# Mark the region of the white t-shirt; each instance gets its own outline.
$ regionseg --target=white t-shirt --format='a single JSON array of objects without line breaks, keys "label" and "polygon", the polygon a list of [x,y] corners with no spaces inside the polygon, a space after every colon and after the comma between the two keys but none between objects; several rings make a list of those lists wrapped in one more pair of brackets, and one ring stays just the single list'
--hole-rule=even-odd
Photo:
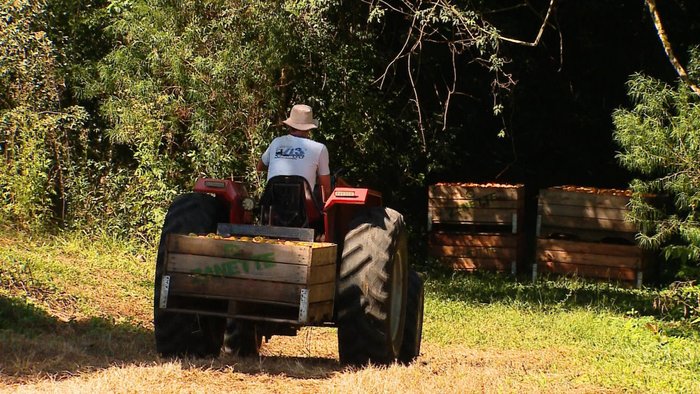
[{"label": "white t-shirt", "polygon": [[275,176],[282,175],[296,175],[303,176],[308,182],[312,190],[314,189],[317,175],[329,175],[329,156],[327,148],[324,144],[305,138],[293,136],[288,134],[274,139],[268,148],[263,154],[261,158],[262,162],[268,167],[268,180]]}]

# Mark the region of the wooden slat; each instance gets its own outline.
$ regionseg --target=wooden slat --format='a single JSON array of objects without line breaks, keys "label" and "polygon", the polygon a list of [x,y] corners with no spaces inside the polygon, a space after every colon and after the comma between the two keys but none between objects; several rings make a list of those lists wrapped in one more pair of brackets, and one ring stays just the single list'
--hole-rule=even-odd
[{"label": "wooden slat", "polygon": [[280,227],[278,226],[266,226],[250,225],[226,223],[218,223],[217,233],[221,235],[256,236],[261,236],[269,238],[292,239],[311,242],[314,240],[314,230],[310,228]]},{"label": "wooden slat", "polygon": [[309,304],[318,302],[331,301],[334,299],[335,291],[335,281],[330,282],[318,284],[308,286],[309,292]]},{"label": "wooden slat", "polygon": [[429,213],[433,222],[440,222],[447,223],[454,222],[477,223],[504,224],[504,225],[513,223],[513,215],[516,211],[509,209],[470,209],[448,208],[441,208],[429,207]]},{"label": "wooden slat", "polygon": [[307,277],[307,283],[308,285],[324,283],[330,282],[335,280],[336,276],[336,264],[326,264],[328,265],[313,266],[309,267],[309,271]]},{"label": "wooden slat", "polygon": [[313,248],[305,245],[259,243],[217,239],[201,237],[171,234],[168,237],[168,253],[174,253],[200,255],[215,257],[222,257],[305,265],[314,264],[326,265],[330,261],[335,261],[335,254],[336,248],[335,244],[327,243],[320,247]]},{"label": "wooden slat", "polygon": [[642,250],[636,246],[620,245],[559,240],[547,240],[539,239],[537,241],[536,260],[543,263],[546,262],[563,263],[576,265],[599,266],[627,268],[638,270],[643,267],[644,258]]},{"label": "wooden slat", "polygon": [[170,273],[170,294],[175,295],[185,295],[190,296],[203,295],[239,300],[262,302],[269,301],[292,305],[298,305],[300,300],[300,291],[304,286],[297,284],[293,284],[245,279],[217,277],[213,276],[193,275],[178,273]]},{"label": "wooden slat", "polygon": [[495,200],[461,199],[452,199],[432,198],[428,200],[429,207],[442,208],[476,209],[488,208],[495,209],[508,209],[517,210],[523,208],[524,200]]},{"label": "wooden slat", "polygon": [[589,229],[566,227],[547,226],[543,225],[540,229],[539,236],[544,237],[548,237],[554,234],[570,234],[581,240],[588,241],[599,241],[608,238],[613,238],[622,239],[634,244],[636,232],[623,232],[601,229]]},{"label": "wooden slat", "polygon": [[624,207],[618,208],[607,208],[595,206],[577,205],[562,205],[557,203],[543,202],[539,205],[538,213],[544,216],[565,216],[570,217],[593,218],[610,220],[625,221],[628,210]]},{"label": "wooden slat", "polygon": [[556,262],[567,263],[577,265],[603,266],[610,267],[619,267],[640,269],[642,265],[641,257],[633,256],[610,256],[588,253],[574,253],[565,251],[537,250],[536,259],[541,262]]},{"label": "wooden slat", "polygon": [[[321,266],[331,264],[335,264],[337,257],[337,248],[336,244],[328,243],[324,243],[325,247],[314,247],[311,251],[312,255],[311,266]],[[317,246],[320,243],[316,243]]]},{"label": "wooden slat", "polygon": [[455,185],[431,185],[428,190],[429,198],[467,199],[480,199],[503,200],[518,200],[524,197],[524,189],[522,186],[506,187],[501,188],[497,187],[463,186]]},{"label": "wooden slat", "polygon": [[541,216],[541,226],[548,226],[578,229],[595,229],[616,231],[623,232],[631,232],[636,233],[638,230],[636,224],[629,222],[617,220],[611,220],[591,218],[580,218],[561,216]]},{"label": "wooden slat", "polygon": [[591,266],[576,264],[553,262],[542,262],[538,264],[538,270],[541,271],[569,275],[574,275],[587,278],[594,278],[632,282],[636,281],[637,275],[637,270],[628,268],[597,266]]},{"label": "wooden slat", "polygon": [[599,194],[571,191],[553,188],[543,189],[539,191],[539,202],[549,202],[562,205],[575,205],[594,206],[604,208],[608,208],[621,209],[625,208],[631,197],[623,196],[619,196],[608,194]]},{"label": "wooden slat", "polygon": [[437,232],[432,232],[430,235],[430,244],[433,245],[471,246],[476,247],[516,247],[518,242],[518,236],[509,234],[475,234],[459,233]]},{"label": "wooden slat", "polygon": [[[299,324],[298,319],[279,318],[254,315],[237,315],[236,318],[241,319],[270,322],[274,323],[291,324]],[[204,315],[224,317],[229,317],[229,314],[223,312],[207,311],[203,311],[198,309],[178,308],[167,308],[168,311],[175,312],[191,314]]]},{"label": "wooden slat", "polygon": [[632,256],[641,258],[643,253],[641,249],[635,245],[622,245],[603,243],[574,241],[550,239],[537,239],[537,248],[542,250],[563,251],[573,253],[584,253],[597,254],[609,256]]},{"label": "wooden slat", "polygon": [[[302,265],[240,259],[173,253],[168,253],[166,271],[191,274],[212,275],[216,276],[263,280],[278,282],[303,284],[307,283],[307,266]],[[334,265],[330,267],[335,271]]]},{"label": "wooden slat", "polygon": [[489,258],[450,257],[439,258],[442,263],[455,270],[473,271],[482,270],[487,271],[510,272],[512,268],[512,261]]},{"label": "wooden slat", "polygon": [[483,258],[492,258],[508,260],[515,260],[517,255],[516,249],[512,248],[480,247],[458,246],[440,246],[434,245],[429,247],[430,255],[438,257],[442,256],[447,257],[460,257]]}]

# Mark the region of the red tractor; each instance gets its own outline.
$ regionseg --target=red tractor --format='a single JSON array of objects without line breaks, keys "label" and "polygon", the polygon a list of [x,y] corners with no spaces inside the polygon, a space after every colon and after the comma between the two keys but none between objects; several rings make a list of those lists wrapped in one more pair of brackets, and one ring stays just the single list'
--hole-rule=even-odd
[{"label": "red tractor", "polygon": [[169,208],[163,227],[157,258],[154,295],[154,321],[157,351],[164,356],[217,356],[221,350],[243,356],[257,354],[263,340],[275,335],[295,335],[302,326],[337,326],[340,362],[350,364],[411,362],[419,355],[423,316],[423,283],[415,271],[409,269],[405,225],[402,215],[392,209],[383,207],[381,194],[370,189],[337,186],[323,206],[303,177],[284,176],[270,179],[259,203],[255,204],[241,183],[228,180],[198,179],[193,192],[177,197]]}]

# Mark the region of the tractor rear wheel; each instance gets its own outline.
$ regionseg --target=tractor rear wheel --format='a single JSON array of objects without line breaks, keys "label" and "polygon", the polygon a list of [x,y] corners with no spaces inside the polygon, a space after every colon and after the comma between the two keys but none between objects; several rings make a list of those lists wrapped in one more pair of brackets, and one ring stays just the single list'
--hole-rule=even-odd
[{"label": "tractor rear wheel", "polygon": [[227,221],[227,212],[225,206],[209,195],[198,193],[189,193],[176,198],[171,205],[166,215],[161,235],[158,252],[156,266],[154,296],[154,326],[157,352],[165,357],[189,355],[199,357],[218,356],[222,345],[225,326],[225,319],[221,317],[197,315],[163,311],[160,307],[161,284],[165,265],[166,237],[169,234],[184,234],[195,233],[200,234],[216,232],[218,223]]},{"label": "tractor rear wheel", "polygon": [[368,209],[351,222],[350,229],[345,238],[339,273],[338,286],[335,304],[339,352],[341,362],[356,365],[362,365],[370,362],[378,364],[388,364],[393,362],[399,357],[404,331],[407,291],[408,259],[404,220],[401,214],[389,208],[373,207]]},{"label": "tractor rear wheel", "polygon": [[398,359],[402,364],[409,364],[415,360],[419,355],[421,346],[424,305],[424,290],[423,281],[415,271],[411,270],[408,275],[408,287],[406,311],[406,317],[403,341]]}]

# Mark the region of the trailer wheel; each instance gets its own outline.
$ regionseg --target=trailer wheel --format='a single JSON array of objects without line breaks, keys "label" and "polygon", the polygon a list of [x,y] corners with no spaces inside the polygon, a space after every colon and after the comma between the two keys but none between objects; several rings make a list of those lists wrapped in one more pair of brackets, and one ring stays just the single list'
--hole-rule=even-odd
[{"label": "trailer wheel", "polygon": [[241,357],[255,356],[259,354],[259,350],[262,343],[262,337],[258,332],[256,326],[252,322],[241,320],[231,319],[227,319],[226,330],[224,334],[223,349],[225,353],[235,355]]},{"label": "trailer wheel", "polygon": [[404,331],[407,291],[407,247],[403,216],[390,208],[371,207],[351,222],[350,229],[345,238],[339,273],[337,294],[335,304],[340,362],[355,365],[363,365],[368,363],[387,364],[394,362],[399,357]]},{"label": "trailer wheel", "polygon": [[415,271],[411,270],[408,275],[408,288],[407,293],[406,316],[403,341],[398,359],[402,364],[410,364],[419,356],[421,344],[424,306],[424,290],[423,281]]},{"label": "trailer wheel", "polygon": [[171,205],[166,215],[161,235],[158,252],[156,266],[154,296],[154,326],[157,352],[165,357],[190,355],[200,357],[218,356],[222,345],[225,326],[225,319],[221,317],[197,315],[163,311],[160,307],[160,297],[166,247],[165,241],[168,234],[209,233],[216,232],[217,223],[226,221],[226,208],[212,196],[199,193],[189,193],[177,197]]}]

